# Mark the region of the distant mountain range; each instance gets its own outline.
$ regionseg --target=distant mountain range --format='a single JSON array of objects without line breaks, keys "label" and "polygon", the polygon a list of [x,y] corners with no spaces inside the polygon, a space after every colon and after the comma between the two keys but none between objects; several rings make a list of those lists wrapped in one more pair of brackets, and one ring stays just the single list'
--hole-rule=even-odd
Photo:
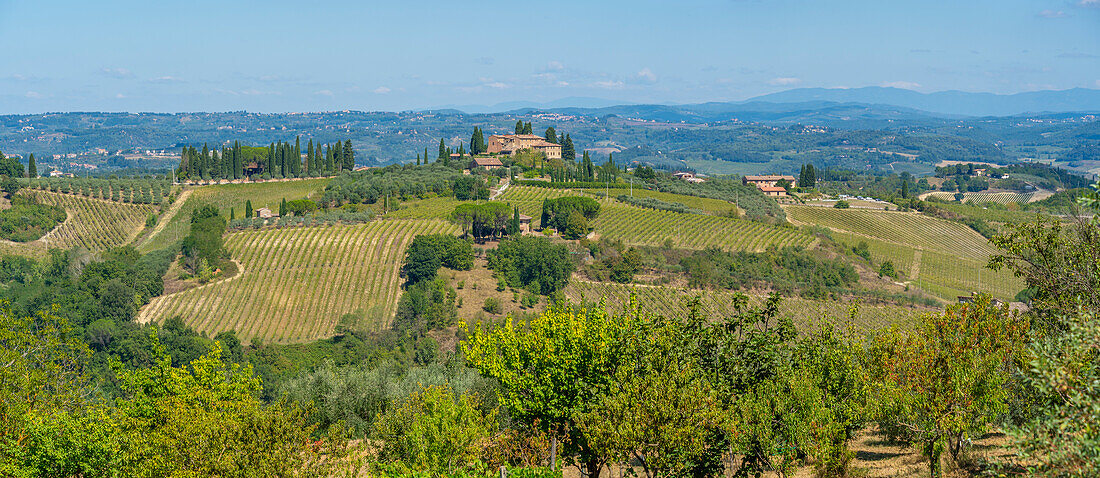
[{"label": "distant mountain range", "polygon": [[1027,113],[1089,112],[1100,112],[1100,89],[1077,88],[1065,90],[1047,90],[1004,95],[955,91],[946,91],[931,93],[922,93],[905,89],[886,87],[864,87],[860,88],[799,88],[753,98],[748,101],[758,101],[778,103],[796,103],[812,101],[848,102],[905,107],[940,114],[974,116],[1009,116]]},{"label": "distant mountain range", "polygon": [[817,121],[824,122],[860,120],[881,121],[913,121],[964,117],[1009,116],[1025,114],[1079,112],[1100,112],[1100,90],[1081,88],[1028,92],[1006,95],[952,91],[926,93],[891,87],[864,87],[860,88],[801,88],[755,97],[741,102],[717,102],[681,105],[633,104],[600,98],[574,97],[543,103],[519,101],[491,105],[447,105],[436,109],[451,109],[469,113],[528,112],[532,110],[556,112],[564,114],[603,115],[612,114],[649,120],[705,122],[734,120],[776,122]]}]

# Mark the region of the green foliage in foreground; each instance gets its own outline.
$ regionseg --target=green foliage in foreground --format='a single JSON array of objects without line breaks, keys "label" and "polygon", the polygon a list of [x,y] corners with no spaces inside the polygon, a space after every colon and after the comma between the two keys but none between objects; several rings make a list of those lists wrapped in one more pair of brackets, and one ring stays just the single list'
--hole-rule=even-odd
[{"label": "green foliage in foreground", "polygon": [[691,214],[705,214],[702,210],[690,207],[684,204],[680,203],[664,201],[654,198],[640,197],[636,198],[626,195],[620,195],[615,198],[620,202],[646,208]]},{"label": "green foliage in foreground", "polygon": [[27,242],[37,240],[67,218],[65,210],[61,207],[39,204],[32,199],[25,196],[12,196],[12,208],[0,211],[0,238],[16,242]]}]

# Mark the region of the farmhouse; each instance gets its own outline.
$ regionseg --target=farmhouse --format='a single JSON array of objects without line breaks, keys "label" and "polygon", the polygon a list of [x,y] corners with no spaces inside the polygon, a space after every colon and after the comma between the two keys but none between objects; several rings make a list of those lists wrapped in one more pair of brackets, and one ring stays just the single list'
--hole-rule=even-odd
[{"label": "farmhouse", "polygon": [[479,167],[492,170],[503,167],[502,163],[499,159],[492,157],[474,157],[470,162],[468,167],[472,170]]},{"label": "farmhouse", "polygon": [[520,230],[523,233],[531,233],[531,227],[532,217],[523,214],[519,214],[519,218]]},{"label": "farmhouse", "polygon": [[549,159],[560,159],[562,156],[562,146],[557,144],[546,141],[545,138],[531,134],[513,134],[511,135],[491,135],[488,139],[487,152],[511,155],[518,151],[525,149],[532,149],[542,152]]},{"label": "farmhouse", "polygon": [[276,213],[274,213],[268,208],[259,208],[256,212],[256,217],[261,218],[273,218],[280,216]]},{"label": "farmhouse", "polygon": [[788,196],[786,189],[781,187],[773,186],[757,186],[766,196],[775,197],[784,197]]},{"label": "farmhouse", "polygon": [[743,185],[753,184],[759,188],[763,188],[763,186],[767,186],[774,187],[779,181],[784,180],[791,184],[795,183],[796,179],[794,176],[784,175],[747,175],[743,177]]}]

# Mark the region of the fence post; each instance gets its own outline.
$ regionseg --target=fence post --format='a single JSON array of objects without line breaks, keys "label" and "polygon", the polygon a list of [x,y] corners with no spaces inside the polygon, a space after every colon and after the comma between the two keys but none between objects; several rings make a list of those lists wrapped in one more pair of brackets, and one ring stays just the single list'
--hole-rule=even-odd
[{"label": "fence post", "polygon": [[500,478],[507,478],[508,473],[505,465],[501,465],[500,468]]},{"label": "fence post", "polygon": [[556,472],[556,460],[558,441],[556,435],[552,437],[551,458],[551,470]]}]

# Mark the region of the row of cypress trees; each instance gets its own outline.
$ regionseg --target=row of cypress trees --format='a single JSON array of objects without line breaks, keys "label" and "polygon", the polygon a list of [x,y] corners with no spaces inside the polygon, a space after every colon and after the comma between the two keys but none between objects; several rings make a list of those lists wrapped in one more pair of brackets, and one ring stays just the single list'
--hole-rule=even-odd
[{"label": "row of cypress trees", "polygon": [[219,151],[204,144],[200,150],[192,146],[184,147],[181,152],[180,164],[177,170],[177,177],[184,179],[240,179],[255,175],[261,175],[265,178],[282,178],[324,176],[355,168],[354,149],[351,140],[323,145],[310,139],[305,147],[306,151],[303,159],[300,137],[296,137],[294,144],[280,141],[264,147],[242,146],[238,140]]}]

